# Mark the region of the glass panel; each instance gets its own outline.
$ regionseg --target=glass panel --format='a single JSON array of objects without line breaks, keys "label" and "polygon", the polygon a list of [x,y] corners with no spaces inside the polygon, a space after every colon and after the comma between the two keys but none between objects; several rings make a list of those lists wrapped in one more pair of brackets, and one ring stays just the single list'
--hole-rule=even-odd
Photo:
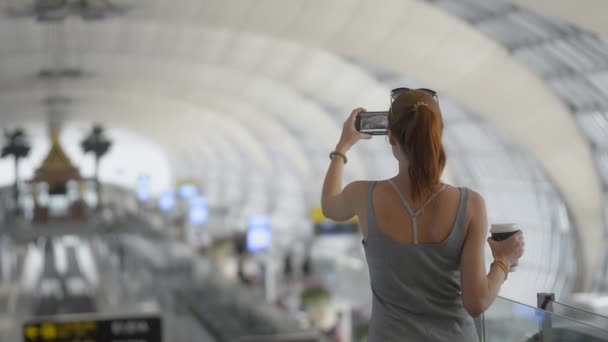
[{"label": "glass panel", "polygon": [[590,53],[592,53],[597,56],[596,60],[599,62],[605,61],[608,57],[608,41],[595,36],[590,35],[586,35],[581,38],[581,42],[584,42],[584,46],[586,46]]},{"label": "glass panel", "polygon": [[494,342],[509,341],[556,341],[552,338],[559,338],[559,341],[574,341],[599,342],[608,340],[608,331],[552,313],[546,312],[539,309],[499,297],[483,316],[482,329],[482,341],[490,341]]},{"label": "glass panel", "polygon": [[545,330],[543,338],[550,341],[557,340],[563,341],[600,342],[608,340],[608,331],[596,327],[577,321],[553,314],[550,315],[551,321],[551,329]]},{"label": "glass panel", "polygon": [[469,6],[453,1],[437,1],[435,5],[441,8],[447,12],[457,16],[465,20],[470,21],[478,20],[488,15],[487,12],[469,5]]},{"label": "glass panel", "polygon": [[545,66],[543,75],[548,76],[553,74],[557,71],[563,70],[565,67],[563,63],[558,59],[554,55],[545,45],[539,45],[534,47],[534,52],[538,55],[540,60],[545,62],[546,66]]},{"label": "glass panel", "polygon": [[513,11],[506,15],[508,27],[505,27],[505,33],[511,36],[510,38],[503,41],[503,44],[507,47],[515,47],[518,45],[523,46],[521,45],[531,44],[536,41],[539,41],[543,39],[542,34],[539,34],[537,30],[530,30],[526,18],[522,17],[522,13],[519,11]]},{"label": "glass panel", "polygon": [[504,33],[504,24],[501,22],[504,20],[490,20],[486,21],[483,21],[477,24],[477,29],[494,40],[501,41],[505,41],[506,36]]},{"label": "glass panel", "polygon": [[547,62],[547,57],[543,54],[538,52],[541,48],[532,47],[534,48],[521,49],[514,52],[514,56],[540,75],[546,75],[550,74],[554,69],[551,64]]},{"label": "glass panel", "polygon": [[565,40],[561,40],[552,45],[552,48],[560,58],[565,63],[571,68],[575,70],[582,71],[589,68],[593,66],[593,62],[581,51],[576,49],[576,47],[572,46],[570,42]]},{"label": "glass panel", "polygon": [[588,57],[594,67],[597,67],[604,64],[604,61],[608,56],[603,56],[602,52],[594,46],[599,44],[594,37],[584,36],[580,36],[569,40],[570,43],[576,50]]},{"label": "glass panel", "polygon": [[511,341],[525,341],[541,331],[542,322],[544,317],[544,313],[530,306],[525,305],[499,297],[495,301],[491,307],[483,315],[482,341],[494,342]]},{"label": "glass panel", "polygon": [[605,152],[601,153],[597,153],[597,161],[601,177],[603,178],[605,183],[608,183],[608,152]]},{"label": "glass panel", "polygon": [[508,1],[500,0],[489,2],[485,0],[468,0],[466,1],[458,1],[461,3],[465,2],[467,8],[474,8],[479,11],[483,10],[487,12],[487,14],[493,14],[495,15],[503,13],[509,10],[512,6]]},{"label": "glass panel", "polygon": [[552,312],[558,315],[566,317],[604,330],[608,330],[608,317],[600,315],[584,310],[567,305],[562,303],[554,302]]},{"label": "glass panel", "polygon": [[608,71],[602,71],[604,72],[595,73],[588,75],[588,80],[607,97],[608,97]]},{"label": "glass panel", "polygon": [[608,147],[608,115],[605,115],[599,112],[591,112],[589,113],[582,113],[576,116],[577,120],[590,140],[596,145],[600,147]]},{"label": "glass panel", "polygon": [[[604,218],[605,222],[608,222],[608,201],[604,201]],[[608,185],[606,184],[605,183],[604,194],[604,198],[608,198]]]},{"label": "glass panel", "polygon": [[529,12],[519,11],[519,15],[512,15],[511,18],[517,23],[520,28],[539,38],[548,38],[552,33],[547,29],[546,25],[539,20],[537,16]]},{"label": "glass panel", "polygon": [[598,99],[598,95],[597,91],[586,84],[581,80],[573,78],[561,78],[561,79],[550,81],[549,83],[559,96],[566,102],[575,108],[583,108],[586,106],[590,106],[596,103]]}]

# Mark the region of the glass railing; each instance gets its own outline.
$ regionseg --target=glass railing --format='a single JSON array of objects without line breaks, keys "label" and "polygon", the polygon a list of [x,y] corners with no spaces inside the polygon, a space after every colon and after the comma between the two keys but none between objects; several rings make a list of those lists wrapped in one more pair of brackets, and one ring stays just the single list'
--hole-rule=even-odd
[{"label": "glass railing", "polygon": [[592,342],[597,342],[608,341],[608,331],[583,323],[553,314],[548,315],[548,322],[540,333],[543,337],[543,341],[571,341],[575,342],[579,341]]},{"label": "glass railing", "polygon": [[490,308],[483,314],[481,322],[480,341],[484,342],[517,341],[526,341],[541,330],[544,313],[536,308],[528,306],[504,298],[498,297],[494,302]]},{"label": "glass railing", "polygon": [[[542,310],[503,298],[499,297],[483,316],[480,322],[480,342],[515,342],[550,341],[554,342],[565,341],[577,341],[593,342],[608,341],[608,330],[597,326],[552,312]],[[592,316],[585,316],[586,321],[591,320]]]},{"label": "glass railing", "polygon": [[561,316],[587,324],[601,329],[608,330],[608,317],[604,316],[594,313],[578,308],[562,303],[556,302],[552,302],[551,306],[548,310],[557,315]]},{"label": "glass railing", "polygon": [[249,336],[241,337],[235,340],[235,342],[320,342],[325,340],[318,334],[312,333],[295,333],[291,334],[281,334],[271,335],[253,336]]}]

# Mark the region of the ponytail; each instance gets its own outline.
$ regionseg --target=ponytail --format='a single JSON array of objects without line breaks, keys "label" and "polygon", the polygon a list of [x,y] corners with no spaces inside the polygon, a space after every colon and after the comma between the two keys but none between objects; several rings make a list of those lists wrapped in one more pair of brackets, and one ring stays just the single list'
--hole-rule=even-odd
[{"label": "ponytail", "polygon": [[399,142],[409,161],[409,168],[408,172],[411,180],[411,195],[413,200],[416,200],[426,193],[432,191],[440,182],[440,178],[446,163],[446,156],[442,142],[442,121],[439,113],[435,112],[432,108],[425,104],[415,106],[407,123],[399,136]]}]

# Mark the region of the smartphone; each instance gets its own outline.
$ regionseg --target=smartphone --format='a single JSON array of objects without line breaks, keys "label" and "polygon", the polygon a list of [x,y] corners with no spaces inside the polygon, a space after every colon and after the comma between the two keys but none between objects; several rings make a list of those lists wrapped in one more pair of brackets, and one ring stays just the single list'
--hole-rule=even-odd
[{"label": "smartphone", "polygon": [[373,111],[371,112],[362,112],[357,115],[355,123],[355,127],[357,131],[368,134],[373,135],[388,135],[388,111]]}]

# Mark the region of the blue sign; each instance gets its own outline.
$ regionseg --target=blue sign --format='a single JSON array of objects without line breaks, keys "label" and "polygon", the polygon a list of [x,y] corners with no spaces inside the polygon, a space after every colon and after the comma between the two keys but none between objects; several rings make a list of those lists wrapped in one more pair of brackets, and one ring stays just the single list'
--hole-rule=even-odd
[{"label": "blue sign", "polygon": [[158,204],[159,208],[162,212],[169,212],[173,210],[176,204],[175,195],[172,191],[165,191],[160,195]]},{"label": "blue sign", "polygon": [[545,314],[542,310],[531,307],[521,304],[515,304],[513,307],[513,312],[514,316],[520,319],[531,321],[536,321],[542,323],[545,318]]},{"label": "blue sign", "polygon": [[151,197],[150,182],[150,177],[148,176],[139,176],[137,182],[137,191],[136,189],[138,199],[143,202],[145,202],[149,201]]},{"label": "blue sign", "polygon": [[267,250],[271,247],[272,239],[272,233],[270,223],[270,217],[265,215],[251,216],[248,223],[247,239],[247,248],[249,252],[254,253],[258,253],[263,252]]},{"label": "blue sign", "polygon": [[198,226],[206,224],[209,218],[209,211],[207,202],[204,197],[199,196],[191,199],[190,202],[189,217],[189,221],[191,225]]},{"label": "blue sign", "polygon": [[178,190],[179,197],[186,200],[191,199],[198,195],[198,190],[196,186],[192,184],[187,184],[180,186]]}]

